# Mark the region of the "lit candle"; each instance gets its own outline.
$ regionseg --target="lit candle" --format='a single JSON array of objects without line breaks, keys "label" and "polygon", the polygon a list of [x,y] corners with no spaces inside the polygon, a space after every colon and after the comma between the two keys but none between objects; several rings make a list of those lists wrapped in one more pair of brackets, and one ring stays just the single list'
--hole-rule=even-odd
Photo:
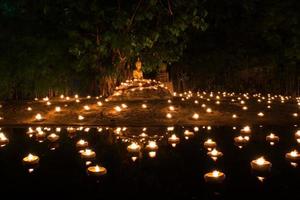
[{"label": "lit candle", "polygon": [[147,108],[147,105],[146,104],[142,104],[142,108],[145,109]]},{"label": "lit candle", "polygon": [[176,147],[176,145],[180,142],[180,138],[178,137],[174,134],[172,134],[172,136],[168,138],[168,141],[170,145],[171,143],[172,147]]},{"label": "lit candle", "polygon": [[87,171],[88,175],[97,176],[101,176],[106,174],[107,172],[106,168],[98,165],[94,165],[96,166],[91,166],[87,168]]},{"label": "lit candle", "polygon": [[121,110],[122,110],[120,106],[115,106],[114,108],[116,112],[121,112]]},{"label": "lit candle", "polygon": [[216,147],[217,146],[216,142],[215,142],[211,139],[207,139],[204,143],[204,147],[209,150],[210,150]]},{"label": "lit candle", "polygon": [[85,111],[89,111],[90,109],[91,108],[87,105],[86,105],[83,107]]},{"label": "lit candle", "polygon": [[205,181],[209,183],[222,183],[225,179],[225,174],[222,172],[215,170],[214,171],[206,173],[204,176]]},{"label": "lit candle", "polygon": [[248,137],[250,136],[238,136],[234,138],[234,144],[240,148],[241,148],[246,144],[247,144],[250,138]]},{"label": "lit candle", "polygon": [[141,148],[139,144],[138,146],[138,144],[134,142],[132,143],[128,146],[127,147],[127,151],[131,153],[138,153],[139,152]]},{"label": "lit candle", "polygon": [[214,149],[206,154],[209,156],[215,161],[219,158],[223,156],[223,153],[214,148]]},{"label": "lit candle", "polygon": [[3,134],[5,133],[0,132],[0,147],[2,147],[6,146],[9,142],[8,138]]},{"label": "lit candle", "polygon": [[147,145],[146,146],[146,150],[151,151],[156,151],[158,148],[158,146],[155,141],[149,141]]},{"label": "lit candle", "polygon": [[194,113],[192,117],[192,118],[196,120],[199,119],[199,114],[198,113]]},{"label": "lit candle", "polygon": [[89,149],[85,149],[84,151],[80,151],[82,152],[80,153],[82,158],[85,159],[90,159],[95,158],[96,154],[93,150]]},{"label": "lit candle", "polygon": [[251,133],[251,129],[250,126],[245,126],[245,128],[244,126],[242,130],[241,128],[241,133],[246,134],[250,134]]},{"label": "lit candle", "polygon": [[47,139],[52,142],[57,142],[55,141],[59,140],[60,137],[58,137],[60,136],[54,133],[51,133],[51,134],[47,136]]},{"label": "lit candle", "polygon": [[264,117],[264,113],[263,112],[259,112],[257,115],[260,117]]},{"label": "lit candle", "polygon": [[88,142],[82,139],[81,139],[76,143],[76,147],[79,148],[84,148],[88,147]]},{"label": "lit candle", "polygon": [[266,136],[266,141],[270,142],[271,145],[275,145],[274,144],[279,142],[279,137],[272,133],[270,133],[270,134]]},{"label": "lit candle", "polygon": [[23,160],[23,164],[28,165],[34,165],[39,163],[39,157],[30,153],[29,152],[28,156],[24,157]]},{"label": "lit candle", "polygon": [[42,121],[43,119],[42,115],[39,113],[35,116],[36,121]]},{"label": "lit candle", "polygon": [[173,116],[169,113],[167,113],[166,116],[166,118],[171,119],[172,117]]},{"label": "lit candle", "polygon": [[252,160],[250,164],[251,164],[251,168],[256,171],[270,171],[270,170],[272,166],[271,162],[268,161],[263,158],[265,157],[261,157],[255,160]]},{"label": "lit candle", "polygon": [[291,162],[295,163],[299,161],[300,159],[300,155],[297,150],[293,150],[293,151],[286,153],[285,158]]},{"label": "lit candle", "polygon": [[84,119],[85,118],[81,115],[78,115],[78,120],[80,120],[80,121]]},{"label": "lit candle", "polygon": [[57,113],[61,112],[61,107],[60,106],[56,106],[55,109],[56,114]]}]

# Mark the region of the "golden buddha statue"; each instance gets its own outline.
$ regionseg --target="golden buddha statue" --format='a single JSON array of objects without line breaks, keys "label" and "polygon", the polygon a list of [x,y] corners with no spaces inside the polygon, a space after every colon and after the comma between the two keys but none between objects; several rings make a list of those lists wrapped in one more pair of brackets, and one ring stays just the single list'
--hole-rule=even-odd
[{"label": "golden buddha statue", "polygon": [[133,71],[133,78],[136,79],[143,79],[142,65],[142,61],[141,63],[140,59],[139,57],[135,64],[136,69]]}]

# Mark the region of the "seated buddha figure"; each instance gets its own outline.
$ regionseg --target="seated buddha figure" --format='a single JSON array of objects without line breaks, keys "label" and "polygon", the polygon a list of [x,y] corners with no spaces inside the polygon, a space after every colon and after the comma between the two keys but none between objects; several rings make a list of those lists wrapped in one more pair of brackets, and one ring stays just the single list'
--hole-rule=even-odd
[{"label": "seated buddha figure", "polygon": [[140,59],[139,57],[135,64],[136,69],[133,71],[133,78],[136,79],[143,79],[142,65],[142,61],[141,63]]}]

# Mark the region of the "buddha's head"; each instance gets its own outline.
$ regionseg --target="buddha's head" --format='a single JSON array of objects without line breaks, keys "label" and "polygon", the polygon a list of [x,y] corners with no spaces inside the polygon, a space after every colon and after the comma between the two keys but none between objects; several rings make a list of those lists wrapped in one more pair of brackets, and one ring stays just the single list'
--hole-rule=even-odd
[{"label": "buddha's head", "polygon": [[135,64],[135,66],[137,70],[141,70],[142,66],[142,61],[141,63],[140,59],[139,57]]}]

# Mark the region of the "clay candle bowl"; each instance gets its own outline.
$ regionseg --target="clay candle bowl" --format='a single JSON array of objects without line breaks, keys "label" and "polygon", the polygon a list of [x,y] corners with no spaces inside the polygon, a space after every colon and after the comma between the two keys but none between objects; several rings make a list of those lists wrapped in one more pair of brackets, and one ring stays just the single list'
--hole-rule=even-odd
[{"label": "clay candle bowl", "polygon": [[158,148],[158,146],[155,141],[149,141],[147,145],[146,146],[146,150],[151,151],[156,151]]},{"label": "clay candle bowl", "polygon": [[294,150],[285,154],[285,158],[289,161],[293,163],[295,163],[299,162],[300,159],[300,155],[297,150]]},{"label": "clay candle bowl", "polygon": [[189,138],[194,136],[194,132],[187,130],[186,131],[185,129],[184,134],[186,140],[189,139]]},{"label": "clay candle bowl", "polygon": [[223,156],[223,153],[217,150],[218,149],[213,149],[213,150],[208,152],[207,155],[209,156],[215,161],[219,158]]},{"label": "clay candle bowl", "polygon": [[43,119],[42,115],[38,113],[35,117],[35,121],[43,121]]},{"label": "clay candle bowl", "polygon": [[168,138],[168,143],[172,145],[172,147],[176,147],[176,145],[180,142],[180,138],[178,137],[174,134],[172,134],[172,136]]},{"label": "clay candle bowl", "polygon": [[23,158],[23,164],[26,165],[37,165],[39,162],[39,157],[30,153],[29,152],[28,156],[27,156]]},{"label": "clay candle bowl", "polygon": [[2,147],[6,146],[9,142],[8,138],[4,135],[5,134],[1,132],[0,135],[0,147]]},{"label": "clay candle bowl", "polygon": [[252,170],[260,172],[266,172],[270,171],[272,166],[271,162],[268,161],[263,158],[265,157],[261,157],[255,160],[252,160],[250,164],[252,169]]},{"label": "clay candle bowl", "polygon": [[214,170],[214,171],[206,173],[204,176],[205,181],[209,183],[221,183],[225,180],[225,176],[226,177],[224,173],[216,170]]},{"label": "clay candle bowl", "polygon": [[250,126],[245,126],[244,128],[243,126],[243,130],[242,128],[240,132],[245,135],[247,135],[251,134],[251,130]]},{"label": "clay candle bowl", "polygon": [[216,142],[215,142],[211,139],[207,139],[204,143],[204,147],[209,150],[212,150],[210,149],[216,148],[217,145]]},{"label": "clay candle bowl", "polygon": [[272,133],[266,136],[266,141],[270,142],[271,145],[275,145],[274,144],[279,142],[279,137],[276,135]]},{"label": "clay candle bowl", "polygon": [[96,153],[92,150],[90,149],[86,149],[82,151],[81,151],[80,155],[81,153],[81,158],[88,160],[92,159],[96,157]]},{"label": "clay candle bowl", "polygon": [[130,153],[138,153],[140,150],[141,148],[139,144],[138,146],[138,144],[134,142],[132,143],[128,146],[127,147],[127,151]]},{"label": "clay candle bowl", "polygon": [[241,148],[246,145],[249,141],[250,137],[249,139],[249,136],[236,136],[238,137],[234,137],[234,144],[240,148]]},{"label": "clay candle bowl", "polygon": [[101,176],[106,174],[107,172],[106,168],[105,168],[101,166],[95,165],[96,166],[91,166],[87,168],[87,171],[88,175],[95,176]]},{"label": "clay candle bowl", "polygon": [[88,147],[88,142],[82,139],[81,139],[76,143],[76,147],[79,149],[82,149]]},{"label": "clay candle bowl", "polygon": [[51,133],[51,134],[47,136],[47,139],[51,142],[57,142],[55,141],[59,140],[60,137],[58,137],[60,136],[54,133]]}]

